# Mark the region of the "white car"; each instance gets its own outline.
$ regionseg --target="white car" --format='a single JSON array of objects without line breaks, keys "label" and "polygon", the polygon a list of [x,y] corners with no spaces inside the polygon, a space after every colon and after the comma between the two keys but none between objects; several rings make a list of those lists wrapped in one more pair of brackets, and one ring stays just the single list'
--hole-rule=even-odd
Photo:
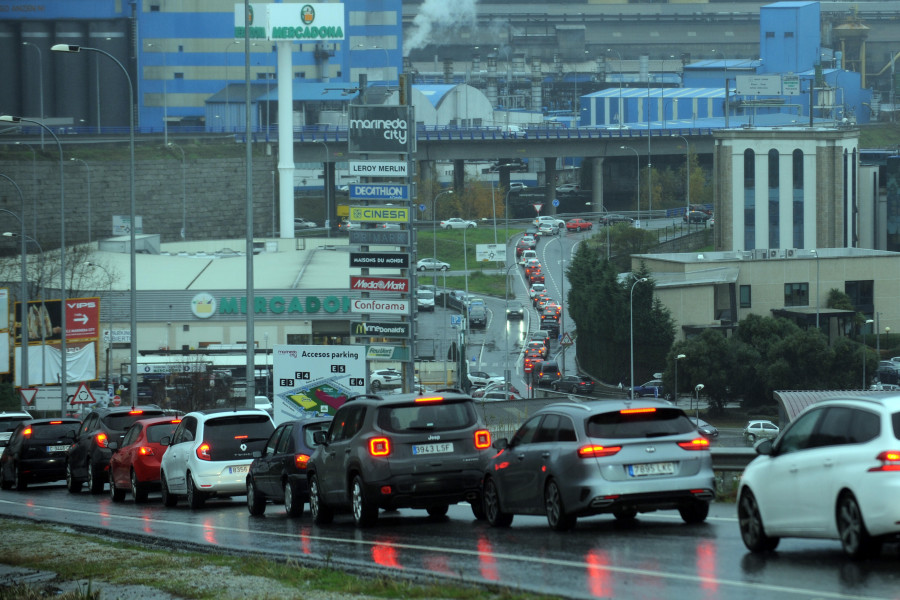
[{"label": "white car", "polygon": [[548,223],[558,228],[565,228],[566,225],[564,220],[551,216],[546,215],[536,217],[533,221],[533,225],[540,227],[544,223]]},{"label": "white car", "polygon": [[529,290],[529,297],[533,299],[536,295],[547,290],[545,284],[534,283]]},{"label": "white car", "polygon": [[751,420],[742,432],[743,437],[752,445],[758,440],[765,439],[774,439],[780,432],[780,428],[769,420]]},{"label": "white car", "polygon": [[340,222],[338,227],[342,231],[346,231],[353,230],[361,228],[361,224],[357,223],[347,220]]},{"label": "white car", "polygon": [[883,542],[895,539],[900,532],[900,506],[896,500],[899,485],[900,456],[895,428],[900,410],[900,394],[881,397],[847,395],[843,398],[825,400],[811,405],[795,418],[776,440],[765,440],[756,445],[758,456],[746,467],[740,480],[737,499],[737,514],[742,540],[751,552],[767,552],[774,550],[783,536],[839,540],[845,553],[854,559],[877,555]]},{"label": "white car", "polygon": [[559,235],[561,228],[549,222],[543,222],[538,226],[539,230],[542,235]]},{"label": "white car", "polygon": [[394,369],[384,369],[375,371],[370,374],[370,387],[373,392],[388,388],[396,388],[402,386],[402,373]]},{"label": "white car", "polygon": [[509,187],[509,191],[520,191],[528,188],[529,187],[525,184],[521,182],[510,182]]},{"label": "white car", "polygon": [[464,220],[460,218],[451,218],[440,222],[440,227],[446,230],[453,229],[468,229],[475,228],[478,224],[474,221]]},{"label": "white car", "polygon": [[469,371],[467,375],[469,382],[476,387],[484,387],[492,383],[501,383],[505,380],[503,376],[481,371]]},{"label": "white car", "polygon": [[424,258],[417,261],[416,268],[418,271],[431,270],[436,270],[445,271],[449,270],[450,266],[448,263],[432,258]]},{"label": "white car", "polygon": [[12,434],[21,422],[33,419],[32,415],[26,411],[13,411],[7,412],[0,413],[0,448],[7,445]]},{"label": "white car", "polygon": [[434,311],[435,307],[435,293],[430,290],[417,289],[416,296],[417,310],[422,311]]},{"label": "white car", "polygon": [[160,442],[167,448],[163,455],[160,466],[162,501],[166,507],[175,507],[180,497],[185,497],[191,509],[201,508],[207,498],[241,496],[246,494],[246,480],[254,452],[263,451],[266,442],[274,430],[274,424],[269,414],[259,409],[218,409],[192,412],[185,415],[171,436],[164,437]]},{"label": "white car", "polygon": [[313,228],[317,227],[316,223],[297,216],[294,220],[294,225],[295,229]]},{"label": "white car", "polygon": [[579,184],[573,183],[564,183],[556,186],[556,194],[570,194],[578,192],[580,188]]}]

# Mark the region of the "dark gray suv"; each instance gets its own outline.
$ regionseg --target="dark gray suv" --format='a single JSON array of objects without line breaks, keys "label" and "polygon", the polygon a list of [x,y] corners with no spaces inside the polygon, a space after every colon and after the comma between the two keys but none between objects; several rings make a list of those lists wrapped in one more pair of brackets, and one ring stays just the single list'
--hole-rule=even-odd
[{"label": "dark gray suv", "polygon": [[315,450],[308,463],[307,470],[311,514],[317,525],[332,522],[335,511],[350,511],[357,526],[363,527],[375,524],[379,509],[413,508],[426,510],[430,516],[444,516],[451,504],[469,501],[476,518],[483,518],[480,491],[481,478],[488,460],[496,452],[491,449],[491,436],[476,410],[472,398],[458,390],[442,390],[428,395],[404,394],[387,396],[363,395],[352,397],[336,413],[328,431],[314,434]]}]

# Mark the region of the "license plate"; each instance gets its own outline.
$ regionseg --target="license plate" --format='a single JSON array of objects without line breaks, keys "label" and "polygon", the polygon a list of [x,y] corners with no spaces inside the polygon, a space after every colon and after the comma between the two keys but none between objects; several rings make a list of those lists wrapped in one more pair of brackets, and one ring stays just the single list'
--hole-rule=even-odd
[{"label": "license plate", "polygon": [[229,467],[229,474],[247,473],[249,470],[249,465],[241,465],[239,466],[233,466]]},{"label": "license plate", "polygon": [[433,454],[450,453],[454,451],[453,443],[440,443],[436,444],[423,444],[413,445],[412,450],[414,455],[422,455]]},{"label": "license plate", "polygon": [[667,462],[663,463],[649,463],[629,465],[628,468],[629,475],[633,477],[639,477],[661,475],[672,475],[675,471],[675,464],[671,462]]},{"label": "license plate", "polygon": [[56,446],[48,446],[47,448],[47,452],[51,453],[58,452],[65,452],[68,450],[69,446],[63,445],[60,445]]}]

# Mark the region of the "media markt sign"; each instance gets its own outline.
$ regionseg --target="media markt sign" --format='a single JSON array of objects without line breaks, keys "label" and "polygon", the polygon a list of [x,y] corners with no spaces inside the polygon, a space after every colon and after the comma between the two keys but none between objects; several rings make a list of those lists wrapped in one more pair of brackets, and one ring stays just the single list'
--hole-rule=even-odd
[{"label": "media markt sign", "polygon": [[350,326],[350,335],[361,337],[402,338],[409,338],[409,323],[375,322],[368,321],[364,322],[351,321]]},{"label": "media markt sign", "polygon": [[414,153],[416,149],[415,127],[410,125],[412,110],[411,106],[355,105],[350,104],[349,109],[348,138],[349,152],[374,154],[381,153]]}]

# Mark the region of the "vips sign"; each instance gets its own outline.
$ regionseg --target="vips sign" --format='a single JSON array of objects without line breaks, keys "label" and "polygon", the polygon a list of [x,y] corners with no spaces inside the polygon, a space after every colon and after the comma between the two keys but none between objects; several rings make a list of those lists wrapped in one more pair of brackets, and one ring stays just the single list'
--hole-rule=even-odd
[{"label": "vips sign", "polygon": [[412,108],[408,106],[350,105],[348,133],[349,153],[383,154],[412,153],[416,152],[415,128],[411,124]]}]

